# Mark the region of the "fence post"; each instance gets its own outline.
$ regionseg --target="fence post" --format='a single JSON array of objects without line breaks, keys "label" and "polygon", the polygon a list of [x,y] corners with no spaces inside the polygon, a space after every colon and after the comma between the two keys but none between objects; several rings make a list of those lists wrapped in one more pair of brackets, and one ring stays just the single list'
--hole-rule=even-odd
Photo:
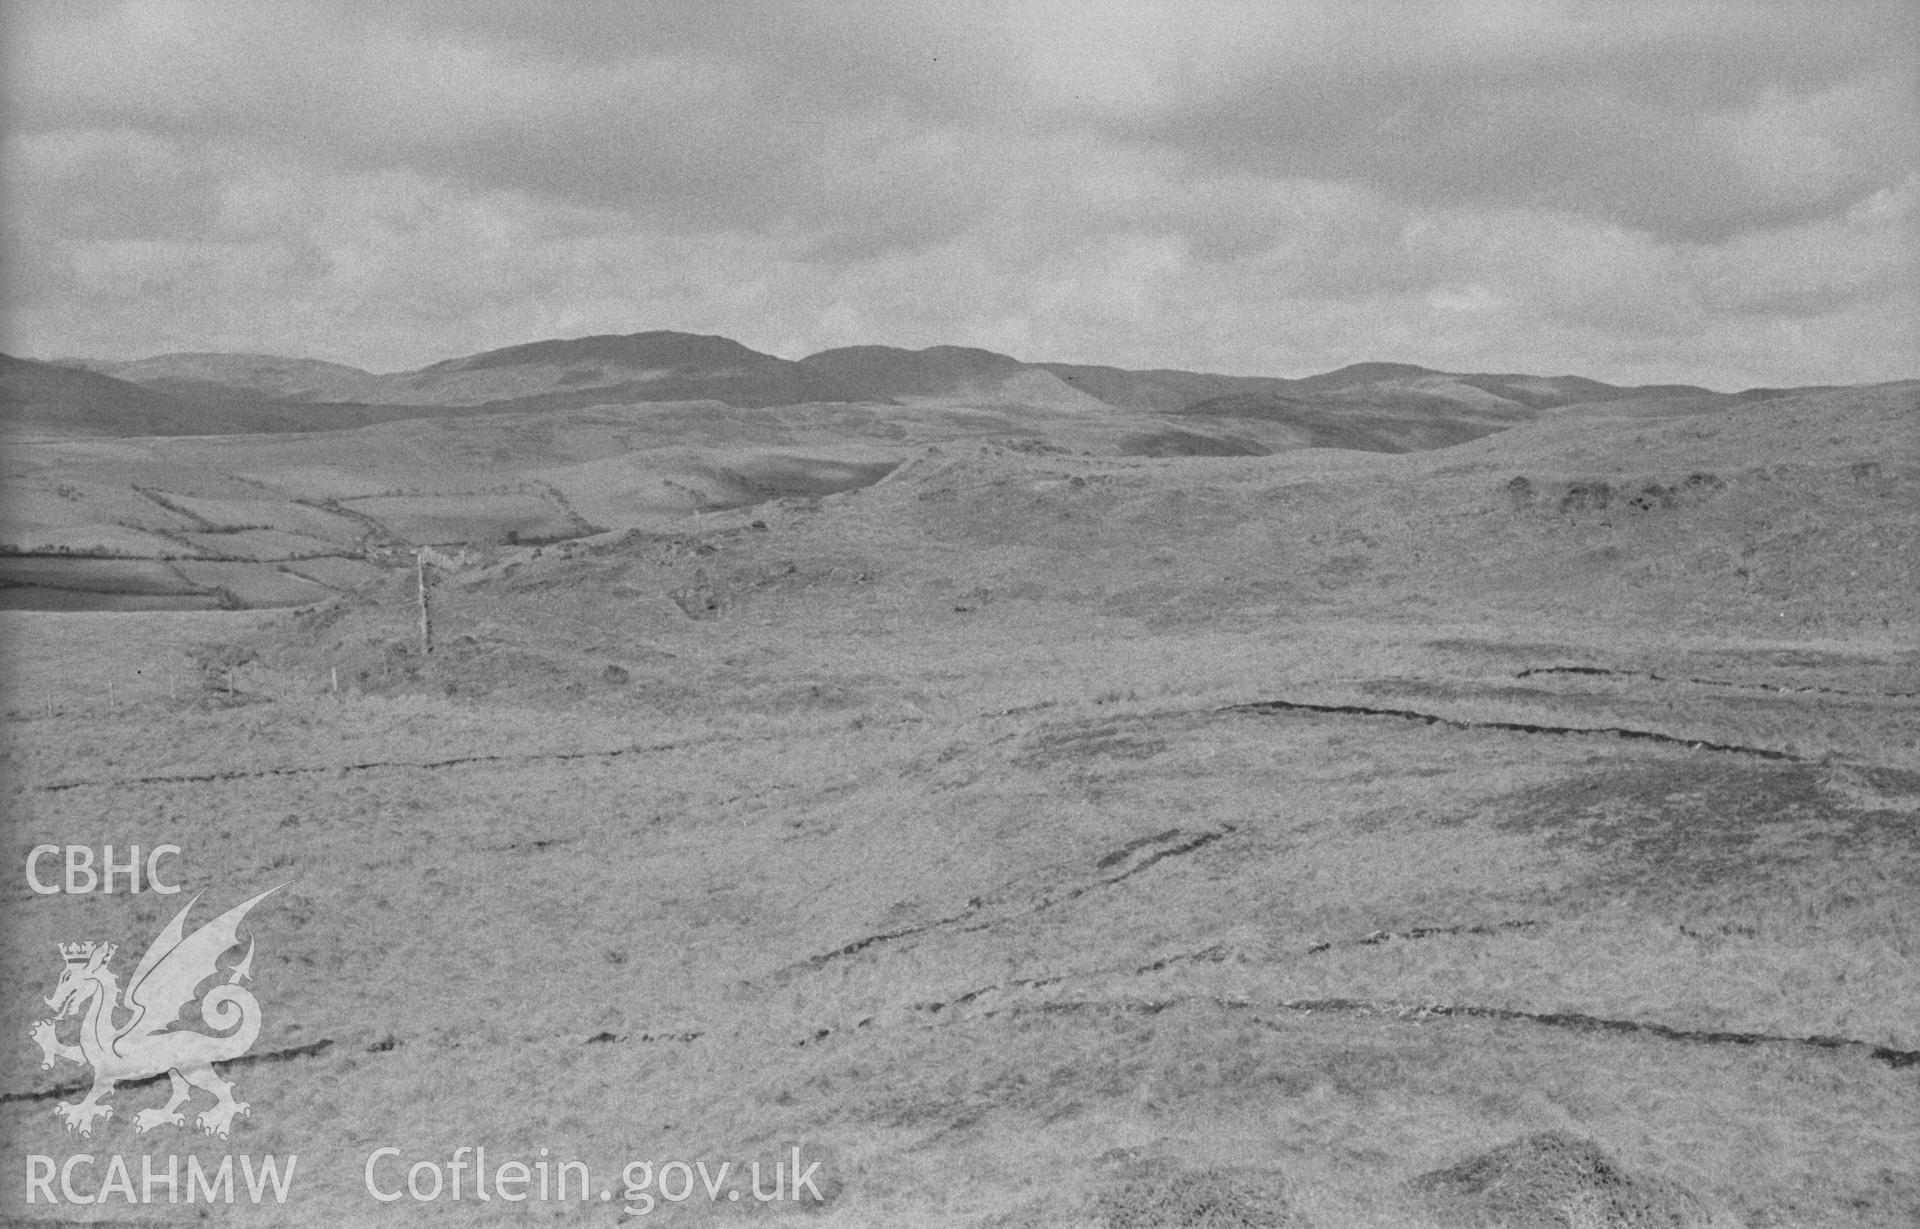
[{"label": "fence post", "polygon": [[424,547],[416,550],[416,574],[419,617],[419,633],[422,657],[431,655],[432,644],[427,592],[425,553]]}]

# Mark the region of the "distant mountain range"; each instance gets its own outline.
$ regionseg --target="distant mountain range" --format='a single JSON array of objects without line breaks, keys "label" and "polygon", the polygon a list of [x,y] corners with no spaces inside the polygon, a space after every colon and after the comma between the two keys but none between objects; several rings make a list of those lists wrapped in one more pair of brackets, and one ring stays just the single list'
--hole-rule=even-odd
[{"label": "distant mountain range", "polygon": [[341,364],[264,355],[184,353],[120,362],[79,359],[45,362],[0,356],[0,426],[37,433],[71,435],[191,435],[328,430],[400,419],[456,414],[526,412],[662,402],[713,401],[744,408],[839,402],[903,406],[1031,406],[1147,416],[1153,428],[1194,435],[1197,451],[1269,451],[1274,444],[1403,451],[1461,442],[1571,406],[1636,400],[1662,403],[1659,412],[1685,412],[1751,394],[1720,394],[1687,385],[1620,387],[1577,376],[1448,373],[1405,364],[1363,363],[1300,379],[1024,361],[991,351],[951,346],[912,350],[883,346],[846,346],[792,361],[755,351],[724,337],[657,331],[535,342],[453,359],[408,372],[379,375]]}]

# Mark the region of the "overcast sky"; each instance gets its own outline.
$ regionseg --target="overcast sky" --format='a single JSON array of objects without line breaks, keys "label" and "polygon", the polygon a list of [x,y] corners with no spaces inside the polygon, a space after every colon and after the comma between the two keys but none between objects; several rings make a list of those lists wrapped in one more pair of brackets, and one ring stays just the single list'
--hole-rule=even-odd
[{"label": "overcast sky", "polygon": [[530,339],[667,328],[722,334],[787,358],[852,343],[977,345],[1029,358],[1298,376],[1361,360],[1740,387],[1920,376],[1920,7],[1911,0],[1387,3],[1175,0],[634,0],[374,0],[112,3],[6,0],[3,348],[18,355],[128,358],[179,350],[239,350],[322,358],[388,371]]}]

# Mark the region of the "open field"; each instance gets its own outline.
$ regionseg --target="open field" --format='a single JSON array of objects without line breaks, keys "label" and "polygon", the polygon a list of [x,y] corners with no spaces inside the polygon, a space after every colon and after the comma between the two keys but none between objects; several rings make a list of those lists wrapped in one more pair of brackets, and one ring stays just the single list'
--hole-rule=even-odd
[{"label": "open field", "polygon": [[0,1229],[625,1229],[1920,1229],[1920,0],[918,3],[0,0],[9,70],[0,223],[0,1109]]},{"label": "open field", "polygon": [[[621,1222],[623,1162],[820,1160],[818,1225],[1570,1225],[1911,1226],[1920,1215],[1920,735],[1920,516],[1910,394],[1866,391],[1691,417],[1545,422],[1437,452],[1155,459],[968,438],[916,444],[883,479],[671,519],[663,512],[556,545],[493,545],[432,574],[433,653],[421,654],[411,568],[297,611],[6,613],[5,765],[15,866],[37,842],[181,845],[179,875],[211,911],[288,880],[250,919],[265,1032],[228,1072],[253,1110],[224,1142],[181,1129],[135,1137],[131,1112],[164,1099],[161,1085],[124,1086],[90,1151],[299,1154],[297,1190],[272,1224]],[[75,1151],[52,1110],[78,1069],[42,1070],[26,1036],[60,967],[48,944],[92,937],[142,945],[186,897],[38,897],[8,882],[4,1004],[0,1123],[23,1153]],[[500,1159],[580,1159],[594,1175],[587,1203],[375,1203],[362,1186],[369,1154],[399,1147],[384,1182],[467,1144]],[[653,1211],[672,1223],[779,1221],[778,1209],[697,1196]],[[152,1218],[107,1202],[90,1217]]]}]

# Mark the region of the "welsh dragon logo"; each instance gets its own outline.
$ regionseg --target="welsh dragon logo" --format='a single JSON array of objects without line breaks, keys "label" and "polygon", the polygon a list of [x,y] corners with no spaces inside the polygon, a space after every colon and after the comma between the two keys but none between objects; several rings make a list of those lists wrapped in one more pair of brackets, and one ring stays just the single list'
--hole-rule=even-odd
[{"label": "welsh dragon logo", "polygon": [[[196,1123],[207,1134],[227,1138],[234,1117],[251,1113],[247,1103],[234,1100],[233,1085],[216,1074],[212,1065],[241,1056],[254,1044],[261,1027],[261,1007],[253,994],[237,983],[251,977],[252,941],[243,958],[228,969],[226,981],[197,996],[201,1020],[224,1035],[173,1028],[203,982],[220,973],[219,958],[238,943],[237,930],[248,912],[284,883],[243,902],[185,936],[185,920],[200,894],[190,899],[146,950],[123,993],[109,966],[118,946],[91,942],[58,945],[65,967],[51,997],[44,1000],[56,1015],[37,1022],[28,1033],[44,1053],[43,1070],[61,1059],[92,1067],[94,1085],[79,1103],[59,1102],[54,1112],[82,1136],[91,1136],[95,1120],[110,1120],[114,1108],[102,1103],[119,1082],[169,1074],[172,1094],[164,1107],[138,1110],[134,1119],[137,1132],[185,1124],[180,1109],[196,1086],[214,1095],[217,1104],[197,1116]],[[62,1044],[55,1035],[59,1021],[84,1011],[78,1045]]]}]

